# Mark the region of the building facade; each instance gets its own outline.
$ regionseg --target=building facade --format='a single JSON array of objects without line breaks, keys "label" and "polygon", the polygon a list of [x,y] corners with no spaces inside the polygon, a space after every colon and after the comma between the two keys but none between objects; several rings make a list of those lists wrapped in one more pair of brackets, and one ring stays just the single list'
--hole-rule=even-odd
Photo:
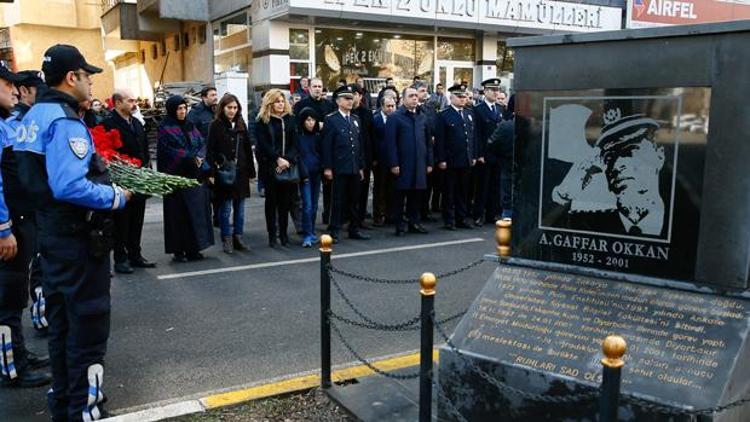
[{"label": "building facade", "polygon": [[114,65],[116,84],[137,87],[139,96],[150,97],[155,84],[176,81],[213,81],[217,75],[227,72],[248,73],[248,99],[255,103],[259,94],[270,87],[294,91],[301,76],[317,76],[323,79],[326,89],[333,90],[340,78],[350,82],[362,80],[370,92],[377,92],[387,77],[393,77],[400,88],[406,85],[416,76],[434,86],[438,83],[448,86],[459,80],[475,86],[488,77],[500,76],[507,89],[512,85],[513,54],[505,45],[505,40],[512,36],[621,29],[625,0],[556,1],[552,0],[194,0],[105,0],[101,18],[107,59]]},{"label": "building facade", "polygon": [[40,69],[44,51],[55,43],[65,43],[74,45],[81,50],[89,62],[104,69],[103,73],[95,76],[94,95],[102,98],[110,94],[113,86],[114,69],[106,60],[102,46],[100,19],[100,5],[90,0],[24,0],[0,4],[0,58],[8,62],[15,71]]}]

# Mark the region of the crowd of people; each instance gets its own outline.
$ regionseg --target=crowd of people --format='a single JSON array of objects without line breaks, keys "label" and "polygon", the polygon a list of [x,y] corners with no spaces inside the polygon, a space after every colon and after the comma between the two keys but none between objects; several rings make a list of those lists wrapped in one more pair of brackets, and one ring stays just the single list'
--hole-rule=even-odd
[{"label": "crowd of people", "polygon": [[[434,220],[433,212],[440,212],[445,230],[467,229],[511,216],[511,158],[513,147],[513,100],[507,101],[497,77],[483,81],[481,97],[475,98],[465,84],[458,83],[445,90],[439,83],[434,93],[417,77],[410,86],[397,91],[390,77],[376,97],[365,90],[361,83],[339,83],[329,100],[320,78],[304,78],[296,92],[268,89],[250,121],[245,121],[241,101],[230,92],[220,97],[212,85],[201,90],[201,101],[191,107],[186,98],[172,95],[166,102],[166,115],[158,124],[155,162],[159,172],[195,180],[194,185],[163,196],[164,249],[176,263],[203,259],[202,251],[214,244],[217,229],[224,252],[247,251],[250,243],[244,238],[246,201],[256,180],[264,198],[267,241],[270,247],[290,247],[290,231],[298,233],[303,247],[312,247],[324,231],[340,242],[344,229],[350,239],[367,240],[372,226],[392,225],[395,236],[428,233],[422,222]],[[96,151],[91,129],[102,126],[105,131],[117,131],[121,144],[117,152],[134,159],[137,165],[149,167],[152,159],[138,99],[126,88],[117,89],[105,102],[91,98],[92,77],[102,70],[89,64],[75,47],[57,44],[46,51],[41,70],[14,73],[0,65],[0,137],[2,141],[0,192],[0,360],[4,386],[35,387],[52,383],[47,399],[53,420],[95,420],[107,414],[102,408],[103,359],[109,334],[111,254],[117,274],[156,266],[142,255],[141,239],[148,196],[112,184],[106,166]],[[22,312],[30,298],[33,327],[49,339],[49,357],[27,350],[21,328]],[[50,365],[52,376],[43,371]]]}]

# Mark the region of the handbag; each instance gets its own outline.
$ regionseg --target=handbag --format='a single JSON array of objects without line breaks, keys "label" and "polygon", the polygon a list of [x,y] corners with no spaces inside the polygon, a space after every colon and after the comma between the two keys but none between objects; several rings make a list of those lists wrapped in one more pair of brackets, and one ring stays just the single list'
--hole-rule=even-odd
[{"label": "handbag", "polygon": [[216,182],[219,187],[226,188],[230,188],[234,186],[237,176],[237,157],[239,154],[239,136],[238,134],[236,140],[235,157],[233,160],[228,160],[222,154],[223,162],[218,166],[216,178]]},{"label": "handbag", "polygon": [[[274,171],[274,175],[276,182],[281,183],[299,183],[300,179],[299,173],[299,169],[297,165],[290,163],[290,167],[282,171],[283,172]],[[285,151],[286,137],[285,128],[282,119],[282,152],[281,156],[285,156]],[[274,137],[273,130],[269,124],[269,131],[270,131],[272,140],[275,146],[275,141]]]}]

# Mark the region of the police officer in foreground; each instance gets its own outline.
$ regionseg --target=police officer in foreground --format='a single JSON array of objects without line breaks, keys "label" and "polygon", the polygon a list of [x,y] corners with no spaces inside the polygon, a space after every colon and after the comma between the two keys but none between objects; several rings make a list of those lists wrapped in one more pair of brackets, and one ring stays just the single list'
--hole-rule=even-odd
[{"label": "police officer in foreground", "polygon": [[56,45],[45,51],[42,69],[49,88],[22,120],[23,130],[14,147],[19,166],[19,174],[23,188],[35,199],[39,243],[49,326],[49,348],[52,367],[53,383],[48,395],[48,402],[53,421],[67,421],[98,420],[107,414],[99,407],[104,398],[101,388],[104,374],[103,363],[110,326],[110,270],[109,253],[112,243],[111,210],[122,209],[131,197],[132,193],[111,183],[101,158],[96,156],[91,135],[77,113],[79,103],[91,98],[92,77],[103,70],[89,64],[74,46]]},{"label": "police officer in foreground", "polygon": [[451,105],[440,112],[437,120],[435,134],[435,158],[438,168],[445,171],[443,207],[444,229],[453,230],[460,228],[471,229],[466,220],[468,216],[468,191],[470,180],[470,170],[476,164],[477,150],[475,143],[475,133],[473,112],[465,108],[467,97],[466,85],[457,84],[449,88]]},{"label": "police officer in foreground", "polygon": [[[33,241],[33,255],[29,270],[29,291],[32,302],[30,311],[32,324],[39,336],[46,336],[48,324],[46,318],[46,302],[44,298],[41,280],[41,272],[39,262],[39,256],[36,238],[36,224],[33,212],[28,212],[24,217],[23,224],[33,228],[34,232]],[[19,101],[7,121],[17,134],[22,127],[21,123],[24,116],[35,103],[37,98],[47,89],[40,70],[26,70],[17,73],[18,79],[15,83],[18,93]]]},{"label": "police officer in foreground", "polygon": [[324,176],[326,180],[332,180],[332,198],[331,221],[329,230],[334,242],[338,241],[345,214],[349,219],[349,237],[353,239],[368,240],[370,236],[360,232],[359,194],[360,190],[360,183],[364,177],[363,169],[364,165],[364,159],[361,138],[361,123],[357,117],[351,113],[353,106],[354,93],[352,87],[347,85],[337,88],[333,95],[338,106],[338,110],[326,116],[324,121],[322,149]]},{"label": "police officer in foreground", "polygon": [[49,364],[49,358],[35,355],[26,350],[21,321],[23,311],[28,301],[28,277],[29,265],[35,251],[35,227],[30,217],[32,210],[28,205],[28,201],[18,183],[18,174],[12,147],[16,137],[16,131],[4,120],[9,118],[12,107],[12,86],[19,78],[3,65],[0,68],[0,118],[0,142],[2,142],[2,157],[0,161],[0,337],[0,373],[2,373],[4,385],[14,387],[36,387],[48,384],[52,379],[45,373],[33,370]]}]

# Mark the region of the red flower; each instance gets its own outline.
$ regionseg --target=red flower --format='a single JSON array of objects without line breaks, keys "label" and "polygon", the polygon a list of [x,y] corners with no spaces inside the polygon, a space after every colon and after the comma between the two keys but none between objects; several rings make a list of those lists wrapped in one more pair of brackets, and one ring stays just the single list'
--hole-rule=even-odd
[{"label": "red flower", "polygon": [[121,136],[118,130],[114,129],[107,131],[106,130],[103,125],[98,125],[90,129],[96,152],[108,163],[114,159],[140,168],[143,165],[139,159],[133,158],[118,152],[117,150],[123,147]]}]

